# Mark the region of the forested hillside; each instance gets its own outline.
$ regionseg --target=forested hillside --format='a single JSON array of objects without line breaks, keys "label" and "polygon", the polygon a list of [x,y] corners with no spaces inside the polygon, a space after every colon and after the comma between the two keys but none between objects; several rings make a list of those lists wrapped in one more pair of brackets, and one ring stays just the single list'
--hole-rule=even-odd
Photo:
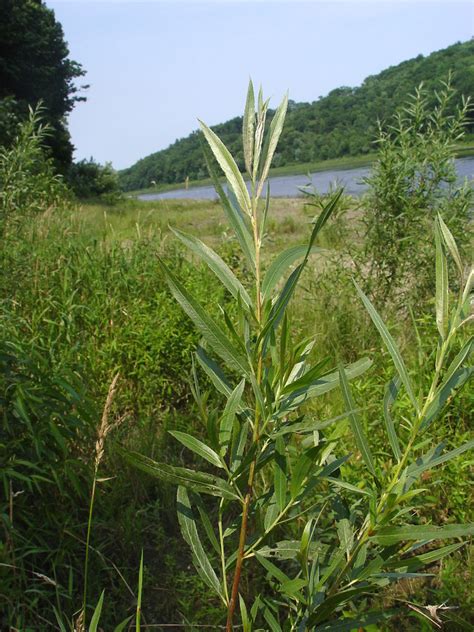
[{"label": "forested hillside", "polygon": [[[374,149],[373,144],[377,119],[384,120],[405,101],[407,96],[423,81],[428,88],[436,88],[439,81],[447,78],[449,71],[453,72],[453,84],[460,96],[474,95],[474,40],[458,43],[425,57],[422,55],[385,70],[377,75],[367,77],[361,86],[353,88],[344,86],[331,91],[328,95],[310,103],[297,103],[290,101],[286,124],[273,165],[278,166],[365,154]],[[178,140],[166,149],[147,156],[120,174],[122,187],[126,190],[148,187],[153,180],[156,184],[182,182],[188,177],[192,180],[205,177],[207,172],[202,152],[199,131],[194,131],[188,137]],[[242,118],[237,117],[213,128],[237,158],[239,167],[243,169],[243,153],[240,134]],[[474,115],[471,111],[471,127],[474,122]]]}]

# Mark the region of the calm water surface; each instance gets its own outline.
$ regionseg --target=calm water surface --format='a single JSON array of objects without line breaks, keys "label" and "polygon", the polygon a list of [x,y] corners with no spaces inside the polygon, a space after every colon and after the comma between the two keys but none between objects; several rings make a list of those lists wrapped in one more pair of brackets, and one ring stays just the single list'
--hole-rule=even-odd
[{"label": "calm water surface", "polygon": [[[302,195],[300,188],[312,185],[320,193],[325,193],[330,189],[331,185],[340,184],[344,186],[346,194],[359,195],[368,187],[361,181],[370,173],[370,167],[324,171],[306,175],[290,175],[270,178],[270,192],[273,197],[296,197]],[[179,189],[167,192],[143,194],[138,196],[139,199],[147,201],[161,199],[216,199],[217,195],[213,186],[203,186],[187,189]],[[458,175],[460,180],[467,178],[471,181],[474,177],[474,157],[466,157],[455,160]]]}]

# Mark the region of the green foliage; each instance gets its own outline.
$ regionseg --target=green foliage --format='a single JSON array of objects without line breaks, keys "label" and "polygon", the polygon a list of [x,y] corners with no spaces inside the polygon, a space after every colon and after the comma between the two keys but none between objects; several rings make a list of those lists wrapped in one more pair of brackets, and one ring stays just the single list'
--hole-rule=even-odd
[{"label": "green foliage", "polygon": [[[8,104],[9,115],[20,121],[28,118],[28,108],[37,106],[40,101],[44,104],[46,121],[51,128],[48,143],[55,161],[55,165],[64,171],[72,161],[73,148],[65,122],[65,117],[73,108],[76,102],[85,98],[77,96],[78,89],[73,81],[85,74],[80,64],[69,59],[69,52],[61,25],[56,21],[53,10],[48,8],[42,0],[0,0],[0,13],[2,17],[0,24],[0,113]],[[13,135],[11,122],[0,115],[0,145],[8,145]]]},{"label": "green foliage", "polygon": [[[379,149],[378,159],[367,182],[370,188],[365,203],[366,210],[365,217],[366,230],[363,268],[369,289],[379,304],[394,300],[399,304],[406,304],[415,297],[417,301],[432,294],[434,289],[430,272],[432,253],[431,225],[438,212],[443,217],[460,248],[469,243],[468,217],[473,203],[473,190],[468,182],[458,184],[454,161],[455,145],[463,136],[471,108],[468,99],[452,113],[450,106],[456,97],[449,79],[435,94],[436,106],[431,108],[431,94],[421,85],[411,99],[394,117],[387,129],[380,126],[377,142]],[[460,267],[459,255],[453,262]]]},{"label": "green foliage", "polygon": [[77,197],[81,199],[101,198],[104,202],[111,202],[120,200],[118,177],[111,164],[100,165],[91,158],[90,160],[83,160],[72,164],[69,169],[67,177],[68,184]]},{"label": "green foliage", "polygon": [[[429,108],[433,107],[435,101],[431,95],[441,77],[453,71],[453,85],[460,95],[467,96],[474,93],[474,75],[473,71],[474,41],[455,44],[426,57],[422,55],[385,70],[378,75],[367,77],[360,87],[339,87],[313,103],[301,103],[289,102],[286,122],[273,163],[276,167],[301,163],[307,163],[344,156],[355,156],[373,151],[373,140],[377,132],[376,120],[388,120],[423,80],[430,95]],[[183,183],[188,176],[190,180],[197,180],[207,177],[206,162],[202,154],[200,133],[194,132],[187,137],[178,140],[168,148],[141,159],[134,165],[120,172],[121,185],[126,191],[150,187],[152,182],[160,183]],[[227,146],[241,171],[245,166],[245,153],[241,138],[242,119],[236,117],[220,125],[216,125],[213,130]],[[272,118],[274,113],[269,109],[267,117]]]},{"label": "green foliage", "polygon": [[[473,274],[465,282],[461,265],[456,271],[457,296],[452,299],[448,275],[447,254],[461,261],[454,238],[439,214],[436,219],[436,314],[439,336],[428,388],[417,390],[400,348],[369,298],[356,285],[356,289],[392,360],[396,375],[381,406],[393,457],[373,452],[350,382],[366,372],[372,363],[363,359],[329,371],[327,360],[313,364],[311,354],[317,338],[298,339],[291,323],[289,307],[319,235],[339,204],[342,192],[337,191],[322,204],[306,247],[277,255],[264,276],[262,262],[270,200],[262,204],[259,198],[281,133],[287,105],[286,97],[276,112],[268,133],[264,133],[268,103],[259,92],[257,102],[250,82],[244,117],[242,144],[250,187],[248,191],[234,158],[215,133],[201,123],[208,145],[225,175],[230,192],[227,197],[222,190],[209,160],[210,171],[250,269],[246,279],[239,280],[218,255],[194,237],[178,235],[206,264],[233,297],[233,311],[223,307],[219,321],[208,314],[198,298],[186,289],[167,265],[160,263],[172,293],[203,338],[195,360],[227,403],[216,408],[193,369],[193,392],[207,435],[206,443],[188,433],[172,432],[175,439],[206,463],[205,470],[177,467],[124,450],[126,460],[161,481],[178,485],[177,502],[178,519],[198,574],[224,605],[227,632],[232,630],[239,609],[244,629],[299,630],[350,630],[390,616],[390,612],[367,612],[357,617],[360,600],[396,580],[420,576],[420,571],[463,546],[463,541],[434,549],[436,540],[465,538],[474,532],[474,524],[431,525],[416,520],[420,493],[419,479],[432,468],[452,460],[473,447],[472,441],[445,452],[443,443],[433,446],[426,430],[440,417],[446,405],[472,374],[466,365],[473,342],[469,340],[458,351],[454,343],[467,321]],[[339,436],[326,430],[347,416],[361,462],[356,485],[344,477],[345,467],[351,458]],[[310,401],[341,386],[345,412],[337,418],[322,420],[307,412]],[[258,564],[264,569],[268,586],[246,594],[243,578],[250,566]],[[300,262],[288,275],[288,266]],[[216,497],[213,513],[207,509]]]},{"label": "green foliage", "polygon": [[52,162],[45,150],[45,142],[50,131],[50,127],[42,125],[43,110],[39,107],[35,110],[30,110],[28,118],[18,126],[18,131],[13,143],[10,147],[0,147],[0,238],[4,239],[7,233],[17,234],[21,225],[25,225],[34,215],[43,213],[53,207],[64,203],[66,189],[60,177],[55,174]]}]

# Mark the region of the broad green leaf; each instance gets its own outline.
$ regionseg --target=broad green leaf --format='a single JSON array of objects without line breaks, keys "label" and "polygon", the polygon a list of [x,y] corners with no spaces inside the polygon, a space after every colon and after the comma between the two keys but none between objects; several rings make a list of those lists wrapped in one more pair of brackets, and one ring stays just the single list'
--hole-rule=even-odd
[{"label": "broad green leaf", "polygon": [[408,469],[409,476],[417,478],[425,471],[448,461],[456,457],[465,452],[474,448],[474,440],[472,440],[455,449],[439,455],[435,452],[431,458],[425,459],[422,458],[420,464],[413,464]]},{"label": "broad green leaf", "polygon": [[243,393],[245,385],[245,379],[243,379],[235,388],[230,395],[226,404],[221,420],[219,430],[219,440],[221,457],[226,455],[231,439],[233,425],[235,416],[240,408]]},{"label": "broad green leaf", "polygon": [[459,272],[462,278],[464,272],[462,263],[457,245],[451,232],[440,214],[438,214],[438,221],[444,241],[454,260]]},{"label": "broad green leaf", "polygon": [[179,303],[208,343],[219,356],[227,363],[229,367],[245,375],[249,374],[249,367],[247,359],[234,346],[223,331],[208,314],[207,312],[188,292],[167,266],[160,260],[160,265],[164,273],[171,290],[174,296]]},{"label": "broad green leaf", "polygon": [[380,528],[370,539],[374,542],[381,545],[390,546],[401,541],[414,540],[439,540],[462,537],[466,537],[474,534],[474,523],[465,525],[459,524],[449,524],[444,526],[422,525],[408,525],[399,527],[393,526]]},{"label": "broad green leaf", "polygon": [[436,321],[439,333],[443,340],[446,338],[448,330],[449,308],[448,268],[447,261],[443,246],[440,226],[436,221],[435,226],[436,260]]},{"label": "broad green leaf", "polygon": [[207,473],[199,472],[186,468],[178,467],[158,462],[137,453],[119,449],[119,451],[130,464],[147,473],[157,478],[166,482],[187,487],[195,491],[229,499],[234,499],[238,497],[232,488],[225,480]]},{"label": "broad green leaf", "polygon": [[242,210],[251,216],[252,212],[251,202],[247,188],[243,178],[232,156],[221,140],[209,127],[199,120],[199,124],[210,147],[216,159],[224,173],[231,187],[234,192]]},{"label": "broad green leaf", "polygon": [[355,437],[356,443],[367,466],[372,475],[375,476],[375,469],[372,454],[360,420],[358,414],[354,412],[356,407],[352,395],[343,365],[339,365],[339,371],[341,387],[346,408],[349,412],[348,415],[353,432]]},{"label": "broad green leaf", "polygon": [[[283,251],[273,260],[264,277],[262,284],[262,294],[264,299],[267,299],[272,291],[288,268],[299,259],[304,257],[308,249],[307,245],[299,245],[293,246]],[[314,254],[322,252],[326,252],[328,250],[312,246],[310,254]]]},{"label": "broad green leaf", "polygon": [[255,276],[255,258],[254,247],[252,237],[247,225],[246,220],[241,211],[237,207],[232,204],[222,187],[212,161],[212,157],[207,146],[203,143],[203,151],[209,173],[216,191],[219,197],[221,204],[229,222],[233,229],[252,272]]},{"label": "broad green leaf", "polygon": [[399,376],[391,380],[387,385],[385,392],[383,404],[384,419],[388,437],[393,453],[398,462],[401,458],[401,451],[393,420],[391,413],[391,408],[398,394],[401,383]]},{"label": "broad green leaf", "polygon": [[276,440],[275,445],[274,470],[274,484],[276,503],[280,511],[282,511],[286,505],[287,479],[287,461],[285,451],[285,444],[283,439],[280,435]]},{"label": "broad green leaf", "polygon": [[101,594],[91,619],[89,627],[89,632],[97,632],[97,630],[100,618],[103,605],[105,590],[103,590]]},{"label": "broad green leaf", "polygon": [[252,301],[244,287],[221,257],[199,239],[180,230],[170,227],[172,232],[191,250],[203,259],[212,271],[232,295],[236,298],[239,294],[247,307],[252,310]]},{"label": "broad green leaf", "polygon": [[264,165],[260,175],[260,180],[259,187],[257,191],[257,198],[260,194],[264,183],[267,177],[276,148],[282,131],[288,104],[288,95],[287,93],[278,107],[273,117],[270,127],[268,141],[262,156],[264,161]]},{"label": "broad green leaf", "polygon": [[191,548],[193,555],[193,562],[198,573],[205,583],[219,595],[223,598],[221,586],[218,578],[204,550],[198,533],[194,516],[188,494],[184,487],[179,486],[177,493],[177,505],[178,519],[184,539]]},{"label": "broad green leaf", "polygon": [[244,157],[246,169],[250,176],[252,169],[254,146],[255,112],[255,101],[253,84],[250,79],[249,83],[243,121],[243,141]]},{"label": "broad green leaf", "polygon": [[201,441],[186,433],[178,431],[169,431],[170,434],[186,447],[206,460],[215,466],[222,469],[224,467],[221,459],[217,453]]},{"label": "broad green leaf", "polygon": [[464,367],[462,368],[458,368],[455,372],[448,376],[438,389],[432,401],[426,410],[419,430],[425,430],[440,414],[449,398],[451,398],[455,391],[460,389],[470,378],[474,372],[473,368]]},{"label": "broad green leaf", "polygon": [[354,285],[372,320],[379,332],[391,356],[398,373],[404,385],[408,395],[416,411],[419,412],[419,406],[414,393],[406,367],[398,348],[393,338],[389,332],[386,326],[373,305],[355,281]]}]

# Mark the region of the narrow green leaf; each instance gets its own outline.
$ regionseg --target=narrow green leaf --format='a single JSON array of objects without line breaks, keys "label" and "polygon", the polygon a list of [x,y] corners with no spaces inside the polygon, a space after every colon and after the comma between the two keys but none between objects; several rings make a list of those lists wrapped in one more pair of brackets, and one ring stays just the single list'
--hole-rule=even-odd
[{"label": "narrow green leaf", "polygon": [[[325,598],[321,605],[317,606],[315,610],[307,620],[306,625],[311,627],[309,628],[314,630],[316,625],[325,621],[328,616],[332,615],[337,607],[351,601],[355,596],[368,591],[368,586],[359,586],[347,590],[341,591],[330,597]],[[319,632],[319,625],[318,627],[318,632]]]},{"label": "narrow green leaf", "polygon": [[404,385],[408,395],[416,411],[419,412],[419,406],[414,393],[406,367],[398,348],[393,338],[389,332],[386,326],[373,305],[355,281],[354,285],[372,320],[379,332],[391,356],[398,373]]},{"label": "narrow green leaf", "polygon": [[282,511],[286,505],[287,481],[287,461],[285,451],[285,443],[282,436],[278,436],[275,442],[274,473],[274,483],[276,503],[280,511]]},{"label": "narrow green leaf", "polygon": [[184,487],[179,486],[177,493],[177,503],[178,519],[184,539],[191,548],[193,555],[193,562],[198,573],[205,583],[219,595],[222,597],[222,589],[218,578],[207,556],[201,543],[197,529],[195,520],[188,494]]},{"label": "narrow green leaf", "polygon": [[425,430],[439,415],[442,411],[448,399],[468,381],[474,372],[474,368],[462,367],[464,368],[459,368],[452,374],[446,378],[438,389],[432,401],[425,412],[420,428],[420,430]]},{"label": "narrow green leaf", "polygon": [[248,361],[233,345],[222,330],[208,314],[206,310],[191,296],[163,261],[159,261],[160,265],[164,273],[171,290],[176,299],[215,352],[227,363],[229,367],[247,376],[249,372]]},{"label": "narrow green leaf", "polygon": [[141,612],[142,597],[143,585],[143,550],[142,548],[139,569],[138,593],[137,597],[136,616],[136,622],[135,629],[140,632]]},{"label": "narrow green leaf", "polygon": [[[299,259],[304,257],[308,249],[307,245],[299,245],[293,246],[283,251],[273,260],[264,277],[262,284],[262,295],[264,299],[269,298],[271,292],[288,268]],[[327,250],[313,246],[311,249],[310,254],[314,254],[322,252],[327,252]]]},{"label": "narrow green leaf", "polygon": [[340,479],[328,476],[319,478],[323,478],[332,484],[352,492],[362,495],[370,496],[371,495],[369,491],[358,487]]},{"label": "narrow green leaf", "polygon": [[159,479],[172,484],[176,484],[187,487],[195,491],[229,499],[234,499],[238,497],[232,488],[225,480],[207,473],[199,472],[186,468],[173,466],[155,461],[135,452],[119,449],[119,453],[132,465],[145,472]]},{"label": "narrow green leaf", "polygon": [[245,602],[240,593],[239,594],[239,601],[240,611],[243,629],[243,632],[251,632],[251,625],[247,609]]},{"label": "narrow green leaf", "polygon": [[[249,432],[250,425],[248,421],[244,421],[237,432],[234,428],[231,455],[231,462],[230,471],[234,474],[242,464],[243,456]],[[234,425],[239,421],[234,420]]]},{"label": "narrow green leaf", "polygon": [[219,440],[221,456],[225,456],[230,443],[235,415],[236,415],[240,407],[245,384],[245,379],[243,379],[235,388],[230,395],[225,407],[220,423],[219,434]]},{"label": "narrow green leaf", "polygon": [[441,231],[439,224],[436,221],[435,226],[436,260],[436,321],[439,333],[443,340],[446,338],[448,329],[449,309],[448,269],[446,256],[443,247]]},{"label": "narrow green leaf", "polygon": [[462,547],[465,546],[465,542],[461,542],[443,547],[418,555],[402,559],[390,559],[384,564],[384,568],[388,570],[390,569],[408,571],[415,571],[418,569],[436,562]]},{"label": "narrow green leaf", "polygon": [[351,526],[350,522],[346,517],[337,522],[337,532],[341,547],[348,556],[353,546],[354,540],[354,532]]},{"label": "narrow green leaf", "polygon": [[250,176],[252,169],[254,146],[255,111],[255,101],[253,84],[250,79],[249,83],[243,120],[243,141],[244,157],[246,169]]},{"label": "narrow green leaf", "polygon": [[269,101],[263,101],[262,91],[260,86],[258,97],[258,101],[257,122],[255,131],[254,154],[252,174],[252,178],[255,182],[260,164],[260,159],[263,141],[268,105]]},{"label": "narrow green leaf", "polygon": [[346,407],[349,412],[348,415],[353,432],[355,437],[356,443],[367,466],[372,475],[375,476],[375,471],[373,459],[371,451],[363,430],[361,421],[357,413],[354,412],[356,407],[352,395],[343,365],[339,365],[339,371],[341,387]]},{"label": "narrow green leaf", "polygon": [[219,198],[224,211],[230,224],[233,229],[249,265],[251,271],[255,276],[255,257],[252,237],[247,225],[246,220],[241,211],[235,206],[234,206],[225,193],[220,183],[219,178],[212,162],[212,156],[207,146],[203,143],[202,147],[208,170],[214,186]]},{"label": "narrow green leaf", "polygon": [[448,227],[445,223],[441,215],[438,213],[438,221],[444,241],[454,260],[459,272],[462,278],[463,275],[463,267],[460,255],[456,243],[452,234]]},{"label": "narrow green leaf", "polygon": [[421,458],[419,463],[412,464],[408,469],[409,476],[417,478],[425,471],[455,458],[461,454],[474,448],[474,440],[471,440],[462,445],[457,448],[439,455],[435,452],[431,458],[425,459]]},{"label": "narrow green leaf", "polygon": [[243,286],[221,257],[199,239],[182,231],[170,227],[171,231],[179,238],[181,242],[203,259],[212,271],[232,295],[236,298],[240,295],[247,308],[253,310],[252,300]]},{"label": "narrow green leaf", "polygon": [[271,311],[267,321],[259,336],[259,341],[266,339],[271,328],[276,329],[280,320],[283,315],[296,287],[302,272],[306,265],[313,247],[315,241],[320,231],[336,208],[342,195],[342,189],[339,189],[330,199],[315,222],[306,251],[306,253],[302,263],[291,273]]},{"label": "narrow green leaf", "polygon": [[281,584],[289,581],[290,579],[287,575],[271,562],[269,560],[258,553],[256,553],[255,556],[262,566],[269,572],[271,576],[278,580]]},{"label": "narrow green leaf", "polygon": [[118,624],[114,629],[114,632],[124,632],[124,630],[126,630],[128,624],[129,624],[133,617],[133,615],[131,615]]},{"label": "narrow green leaf", "polygon": [[170,434],[186,447],[206,460],[213,465],[221,469],[224,467],[221,459],[217,453],[201,441],[186,433],[178,431],[169,431]]},{"label": "narrow green leaf", "polygon": [[232,387],[221,369],[206,353],[202,347],[198,347],[195,356],[201,367],[205,372],[215,387],[217,391],[224,395],[228,398],[232,392]]},{"label": "narrow green leaf", "polygon": [[401,383],[399,376],[391,380],[387,385],[385,392],[383,403],[384,419],[388,437],[393,453],[398,462],[401,458],[401,451],[393,420],[391,413],[391,408],[398,394]]},{"label": "narrow green leaf", "polygon": [[89,627],[89,632],[97,632],[98,625],[100,620],[101,613],[103,605],[105,590],[103,590],[101,594],[91,619]]},{"label": "narrow green leaf", "polygon": [[220,546],[214,531],[212,524],[201,497],[199,494],[195,494],[194,497],[195,503],[198,509],[201,521],[202,524],[206,532],[206,534],[210,543],[218,555],[221,553]]},{"label": "narrow green leaf", "polygon": [[[317,378],[314,382],[307,386],[299,389],[283,399],[280,404],[279,415],[285,415],[290,411],[300,406],[309,399],[323,394],[335,388],[339,385],[340,378],[338,370]],[[354,379],[366,371],[371,366],[372,362],[369,358],[363,358],[343,368],[346,376],[348,380]]]},{"label": "narrow green leaf", "polygon": [[288,94],[286,94],[277,109],[274,115],[270,126],[268,143],[262,156],[264,161],[264,165],[260,175],[260,181],[257,193],[257,198],[260,194],[264,183],[268,175],[271,164],[283,127],[288,104]]},{"label": "narrow green leaf", "polygon": [[356,630],[361,630],[385,618],[389,618],[396,613],[384,612],[378,612],[370,614],[354,619],[334,620],[317,627],[318,632],[353,632]]},{"label": "narrow green leaf", "polygon": [[232,156],[221,140],[209,127],[199,120],[199,124],[210,147],[216,159],[223,171],[231,187],[235,194],[241,208],[245,212],[250,216],[252,212],[249,194],[243,178]]},{"label": "narrow green leaf", "polygon": [[474,534],[474,523],[464,525],[460,524],[449,524],[441,527],[430,525],[409,525],[398,527],[394,526],[384,527],[378,530],[377,533],[369,538],[374,542],[383,545],[389,546],[397,543],[401,541],[416,540],[428,541],[429,540],[440,540],[461,537],[466,537]]}]

